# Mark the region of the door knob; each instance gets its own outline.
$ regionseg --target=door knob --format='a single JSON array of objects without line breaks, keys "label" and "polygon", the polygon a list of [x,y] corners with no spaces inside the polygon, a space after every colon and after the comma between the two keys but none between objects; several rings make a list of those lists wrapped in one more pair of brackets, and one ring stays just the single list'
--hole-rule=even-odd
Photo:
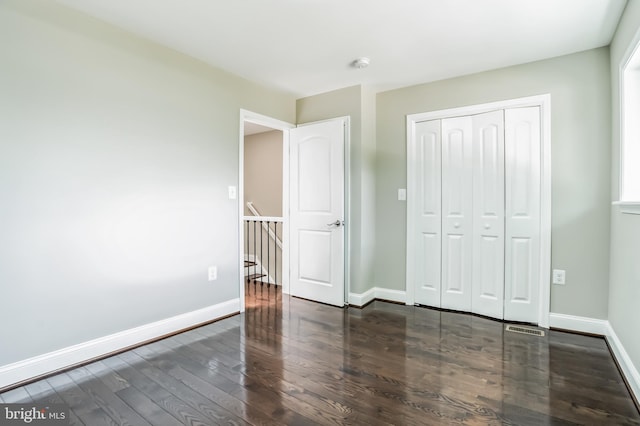
[{"label": "door knob", "polygon": [[344,224],[344,222],[339,220],[335,220],[337,221],[327,224],[327,226],[334,226],[338,227]]},{"label": "door knob", "polygon": [[453,226],[455,227],[453,228],[457,228],[456,229],[460,227],[460,223],[459,222],[455,222]]},{"label": "door knob", "polygon": [[488,230],[488,228],[489,230],[491,226],[489,224],[485,224],[484,227],[484,228]]}]

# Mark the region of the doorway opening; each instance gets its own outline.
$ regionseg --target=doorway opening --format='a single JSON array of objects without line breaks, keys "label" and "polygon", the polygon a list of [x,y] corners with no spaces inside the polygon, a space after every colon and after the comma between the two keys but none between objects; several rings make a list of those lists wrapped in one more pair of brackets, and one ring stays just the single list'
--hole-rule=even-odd
[{"label": "doorway opening", "polygon": [[297,126],[241,109],[240,120],[238,212],[240,217],[239,234],[240,309],[243,313],[248,303],[269,303],[289,295],[341,307],[345,306],[348,287],[348,256],[349,238],[345,220],[348,215],[348,177],[349,117],[335,118]]},{"label": "doorway opening", "polygon": [[282,265],[282,252],[283,210],[282,206],[283,174],[283,131],[246,121],[244,125],[244,227],[245,231],[244,251],[245,302],[248,308],[257,305],[268,305],[277,304],[280,296],[283,272]]},{"label": "doorway opening", "polygon": [[240,175],[239,184],[240,248],[241,272],[240,298],[241,312],[250,307],[265,307],[264,311],[274,311],[281,302],[283,292],[288,294],[288,258],[289,254],[287,229],[288,221],[288,130],[296,126],[241,109],[240,130]]}]

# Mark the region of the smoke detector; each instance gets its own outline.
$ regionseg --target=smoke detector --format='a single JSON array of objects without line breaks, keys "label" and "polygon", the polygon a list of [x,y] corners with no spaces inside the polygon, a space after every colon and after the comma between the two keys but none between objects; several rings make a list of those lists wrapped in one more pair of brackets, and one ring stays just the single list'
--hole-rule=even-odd
[{"label": "smoke detector", "polygon": [[367,57],[362,57],[353,61],[353,66],[358,69],[363,69],[369,66],[371,60]]}]

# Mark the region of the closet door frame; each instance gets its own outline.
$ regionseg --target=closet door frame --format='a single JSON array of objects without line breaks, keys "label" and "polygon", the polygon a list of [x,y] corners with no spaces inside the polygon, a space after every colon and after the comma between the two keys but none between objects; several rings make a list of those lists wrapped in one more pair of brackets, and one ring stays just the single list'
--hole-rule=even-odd
[{"label": "closet door frame", "polygon": [[549,328],[551,273],[551,143],[550,118],[551,98],[549,94],[534,96],[429,112],[407,115],[406,123],[407,139],[407,203],[406,268],[406,304],[415,305],[415,288],[417,260],[415,256],[416,233],[415,211],[418,198],[417,189],[415,184],[418,170],[417,160],[415,156],[416,132],[416,124],[422,122],[483,113],[501,109],[536,106],[540,108],[541,130],[541,195],[540,256],[538,292],[539,290],[538,326]]}]

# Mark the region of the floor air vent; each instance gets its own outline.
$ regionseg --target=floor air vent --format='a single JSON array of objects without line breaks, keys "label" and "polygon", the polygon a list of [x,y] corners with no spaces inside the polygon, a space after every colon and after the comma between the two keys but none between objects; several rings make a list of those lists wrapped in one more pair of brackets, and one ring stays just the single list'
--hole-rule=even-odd
[{"label": "floor air vent", "polygon": [[507,325],[506,327],[506,331],[507,331],[524,334],[537,336],[542,337],[544,337],[544,331],[536,329],[512,325]]}]

